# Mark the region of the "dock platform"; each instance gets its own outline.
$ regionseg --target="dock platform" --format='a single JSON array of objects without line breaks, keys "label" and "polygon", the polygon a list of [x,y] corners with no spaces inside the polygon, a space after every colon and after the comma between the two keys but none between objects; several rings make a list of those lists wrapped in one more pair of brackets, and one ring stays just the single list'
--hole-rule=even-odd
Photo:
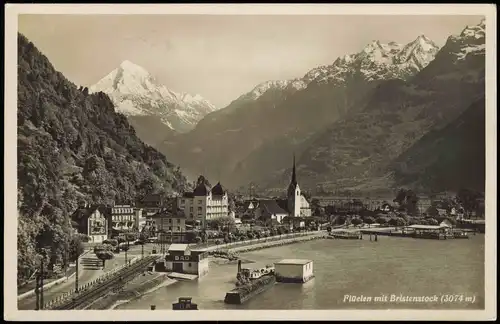
[{"label": "dock platform", "polygon": [[172,279],[189,280],[193,280],[198,278],[198,275],[186,274],[182,273],[172,272],[173,273],[169,273],[167,276]]}]

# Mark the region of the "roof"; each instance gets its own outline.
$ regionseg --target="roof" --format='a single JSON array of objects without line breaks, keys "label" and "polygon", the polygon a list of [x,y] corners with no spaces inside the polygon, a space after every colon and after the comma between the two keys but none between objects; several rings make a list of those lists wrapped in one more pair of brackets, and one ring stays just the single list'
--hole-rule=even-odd
[{"label": "roof", "polygon": [[284,211],[288,212],[288,200],[286,199],[279,199],[275,200],[279,207],[283,209]]},{"label": "roof", "polygon": [[226,191],[220,183],[219,181],[215,186],[211,189],[212,195],[216,195],[223,196],[226,192]]},{"label": "roof", "polygon": [[288,214],[288,212],[278,205],[277,201],[275,200],[260,200],[259,203],[259,207],[257,208],[261,208],[271,214]]},{"label": "roof", "polygon": [[101,213],[105,214],[107,210],[106,206],[100,205],[95,205],[89,207],[76,209],[74,213],[72,215],[71,219],[76,220],[80,220],[84,218],[88,218],[90,216],[98,209]]},{"label": "roof", "polygon": [[209,186],[204,183],[200,183],[194,190],[192,194],[194,195],[192,196],[207,196],[210,191],[210,190]]},{"label": "roof", "polygon": [[193,192],[184,192],[182,196],[184,198],[193,198],[194,196]]},{"label": "roof", "polygon": [[177,212],[175,213],[171,210],[173,209],[164,209],[150,216],[147,217],[150,218],[185,218],[185,214],[184,213],[181,209],[177,208]]},{"label": "roof", "polygon": [[188,248],[188,244],[171,244],[169,248],[168,247],[168,251],[186,251]]},{"label": "roof", "polygon": [[198,248],[194,249],[191,249],[191,252],[200,253],[207,252],[207,248]]},{"label": "roof", "polygon": [[304,265],[313,262],[312,260],[302,259],[284,259],[274,264],[285,264]]},{"label": "roof", "polygon": [[165,197],[161,194],[147,194],[142,198],[141,202],[155,202],[162,201]]},{"label": "roof", "polygon": [[430,229],[428,230],[435,229],[441,229],[449,226],[443,225],[411,225],[406,227],[409,227],[407,228],[422,229]]}]

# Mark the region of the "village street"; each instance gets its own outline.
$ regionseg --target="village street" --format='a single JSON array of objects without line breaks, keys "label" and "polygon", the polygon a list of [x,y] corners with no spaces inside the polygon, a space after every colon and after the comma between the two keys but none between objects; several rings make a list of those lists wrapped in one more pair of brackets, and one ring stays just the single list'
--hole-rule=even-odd
[{"label": "village street", "polygon": [[[125,252],[120,252],[119,254],[115,254],[114,258],[105,262],[105,268],[102,267],[102,261],[98,259],[92,251],[89,251],[79,259],[79,274],[78,279],[80,287],[95,280],[107,272],[119,267],[125,264]],[[58,297],[74,289],[75,287],[75,275],[64,282],[57,284],[44,290],[44,302],[45,304]],[[35,310],[36,306],[36,295],[33,294],[18,301],[18,310]],[[127,253],[127,262],[137,257],[141,257],[141,245],[130,245],[130,249]],[[144,255],[150,254],[153,249],[153,244],[146,244],[144,247]]]}]

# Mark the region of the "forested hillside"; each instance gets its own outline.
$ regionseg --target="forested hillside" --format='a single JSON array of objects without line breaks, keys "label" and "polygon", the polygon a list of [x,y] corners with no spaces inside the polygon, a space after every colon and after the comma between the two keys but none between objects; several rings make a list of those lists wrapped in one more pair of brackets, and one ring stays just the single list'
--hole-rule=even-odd
[{"label": "forested hillside", "polygon": [[129,202],[148,192],[175,192],[182,188],[186,181],[179,169],[167,161],[165,156],[141,141],[124,116],[115,112],[114,106],[108,96],[103,93],[89,94],[87,89],[79,88],[67,80],[61,73],[56,71],[49,61],[27,38],[18,34],[18,222],[18,281],[31,275],[40,257],[40,252],[44,250],[49,265],[61,263],[69,240],[71,225],[69,217],[81,200],[91,203]]}]

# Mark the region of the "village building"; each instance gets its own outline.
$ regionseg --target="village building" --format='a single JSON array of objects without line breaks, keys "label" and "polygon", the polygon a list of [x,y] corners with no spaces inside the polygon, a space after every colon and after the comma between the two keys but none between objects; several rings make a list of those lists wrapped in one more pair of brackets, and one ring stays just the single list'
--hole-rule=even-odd
[{"label": "village building", "polygon": [[296,174],[295,157],[293,159],[293,167],[291,179],[287,192],[287,195],[285,199],[255,199],[247,201],[245,205],[246,210],[242,213],[241,218],[243,220],[250,218],[264,220],[275,220],[279,223],[281,223],[285,217],[295,217],[300,218],[312,216],[310,204],[302,193],[298,183]]},{"label": "village building", "polygon": [[219,182],[212,189],[204,183],[200,183],[192,192],[185,192],[182,196],[177,198],[179,208],[183,210],[187,220],[195,222],[199,224],[205,229],[207,220],[214,219],[220,217],[225,217],[229,215],[229,205],[227,192]]},{"label": "village building", "polygon": [[166,208],[151,216],[148,216],[148,224],[151,228],[151,232],[156,234],[160,242],[185,242],[186,240],[187,229],[186,226],[186,217],[183,211],[175,206],[175,204],[170,208]]},{"label": "village building", "polygon": [[314,277],[313,270],[313,260],[297,259],[285,259],[281,261],[274,264],[275,266],[276,281],[279,282],[305,283]]},{"label": "village building", "polygon": [[259,200],[256,204],[254,211],[254,215],[255,219],[273,223],[275,221],[278,223],[282,223],[282,220],[289,215],[289,212],[278,204],[277,200]]},{"label": "village building", "polygon": [[171,244],[165,257],[165,267],[166,271],[196,275],[200,278],[209,272],[209,264],[208,253],[205,249],[199,250],[191,250],[188,244]]},{"label": "village building", "polygon": [[109,213],[108,217],[108,221],[111,225],[110,227],[111,237],[121,233],[133,232],[139,230],[140,221],[142,218],[142,208],[137,208],[129,204],[119,204],[111,207]]},{"label": "village building", "polygon": [[80,206],[71,216],[72,222],[74,225],[74,229],[79,233],[89,236],[90,242],[95,243],[100,243],[108,238],[108,232],[107,209],[105,206],[101,206],[97,205],[91,206],[85,203]]}]

